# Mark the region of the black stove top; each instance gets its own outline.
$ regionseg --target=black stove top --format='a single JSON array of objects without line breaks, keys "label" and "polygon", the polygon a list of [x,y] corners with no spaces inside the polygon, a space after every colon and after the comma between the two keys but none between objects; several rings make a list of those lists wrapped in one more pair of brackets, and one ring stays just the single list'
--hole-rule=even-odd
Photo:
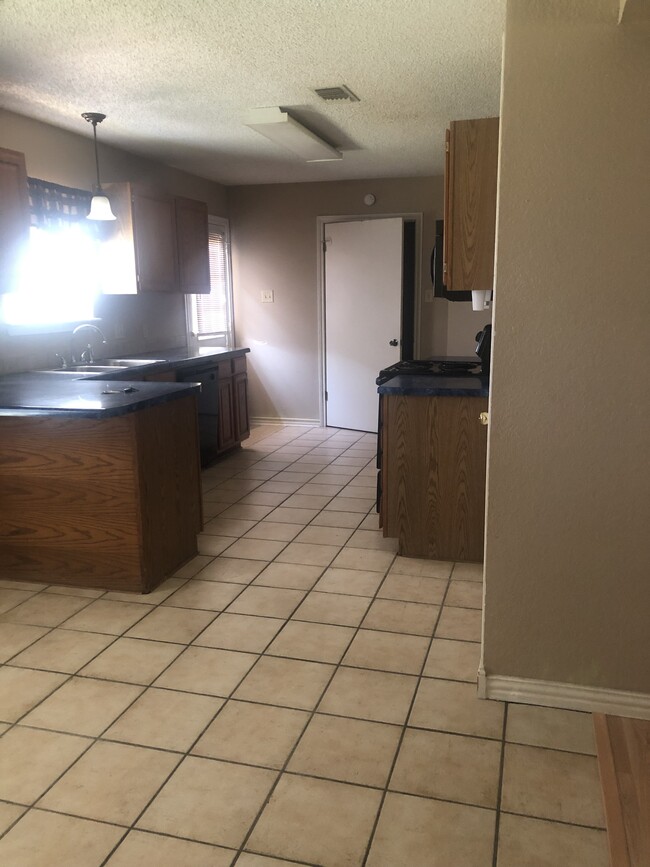
[{"label": "black stove top", "polygon": [[392,378],[399,375],[442,376],[475,376],[482,373],[481,362],[478,358],[476,362],[470,361],[440,360],[407,360],[398,362],[380,371],[376,384],[380,385]]}]

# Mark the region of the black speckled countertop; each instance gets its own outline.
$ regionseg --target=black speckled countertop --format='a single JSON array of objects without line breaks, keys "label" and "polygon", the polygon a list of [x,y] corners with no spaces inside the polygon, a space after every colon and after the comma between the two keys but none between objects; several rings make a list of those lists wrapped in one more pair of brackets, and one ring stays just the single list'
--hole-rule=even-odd
[{"label": "black speckled countertop", "polygon": [[454,396],[489,397],[489,380],[487,375],[466,375],[462,376],[444,375],[414,375],[407,374],[396,376],[379,386],[377,390],[379,394],[417,396]]},{"label": "black speckled countertop", "polygon": [[[208,366],[212,363],[240,356],[251,351],[247,348],[228,349],[216,347],[203,347],[194,352],[179,348],[143,353],[133,353],[128,357],[142,359],[151,358],[151,363],[97,374],[85,372],[48,372],[38,371],[10,374],[0,378],[0,416],[51,415],[63,417],[103,419],[122,415],[182,397],[200,389],[197,384],[135,381],[131,378],[169,369],[191,370]],[[95,362],[101,366],[101,358]]]}]

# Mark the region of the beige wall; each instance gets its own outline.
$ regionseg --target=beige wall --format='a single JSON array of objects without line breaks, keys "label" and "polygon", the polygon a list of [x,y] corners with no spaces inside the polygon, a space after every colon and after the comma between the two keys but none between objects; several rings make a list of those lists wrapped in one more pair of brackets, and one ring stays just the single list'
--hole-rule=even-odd
[{"label": "beige wall", "polygon": [[[233,265],[237,343],[250,346],[251,408],[253,416],[292,419],[318,419],[319,407],[317,272],[317,216],[413,213],[423,214],[423,234],[421,252],[421,293],[430,288],[429,259],[434,236],[434,220],[442,215],[443,178],[433,177],[232,187],[227,189],[233,241]],[[421,305],[421,355],[473,353],[475,328],[469,304],[451,304],[441,300]],[[260,303],[260,291],[271,288],[275,294],[274,304]],[[370,191],[377,197],[376,205],[369,210],[363,203],[363,196]],[[451,348],[447,345],[448,319],[450,315],[456,340]]]},{"label": "beige wall", "polygon": [[650,693],[648,644],[650,612],[650,476],[649,471],[650,391],[646,374],[650,301],[648,153],[650,145],[648,30],[617,23],[618,0],[583,2],[510,0],[507,18],[502,109],[495,321],[489,453],[484,660],[487,675],[503,675]]},{"label": "beige wall", "polygon": [[[94,154],[91,137],[74,134],[23,116],[0,110],[0,146],[25,153],[28,175],[60,184],[90,190],[94,181]],[[96,312],[103,320],[102,327],[108,339],[107,353],[116,354],[160,349],[182,345],[185,340],[184,300],[179,294],[162,294],[154,296],[113,296],[100,299]],[[101,178],[103,182],[130,181],[152,185],[169,193],[207,201],[211,213],[227,217],[225,188],[220,185],[121,150],[99,144]],[[54,352],[68,352],[68,338],[65,334],[19,336],[4,334],[0,324],[0,373],[55,365]],[[80,130],[88,126],[80,116]]]}]

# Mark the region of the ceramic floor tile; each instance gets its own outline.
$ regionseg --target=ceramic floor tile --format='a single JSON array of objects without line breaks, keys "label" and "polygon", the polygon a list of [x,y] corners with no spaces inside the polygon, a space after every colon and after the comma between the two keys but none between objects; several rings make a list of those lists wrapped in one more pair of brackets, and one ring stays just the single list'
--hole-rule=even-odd
[{"label": "ceramic floor tile", "polygon": [[446,679],[459,680],[476,683],[480,659],[480,644],[476,643],[434,638],[428,655],[426,664],[423,672],[425,676]]},{"label": "ceramic floor tile", "polygon": [[478,582],[462,581],[463,580],[456,581],[452,580],[445,601],[445,605],[467,608],[482,609],[483,603],[483,584]]},{"label": "ceramic floor tile", "polygon": [[326,624],[297,621],[289,621],[267,650],[268,655],[292,657],[306,660],[330,663],[339,663],[354,634],[354,628]]},{"label": "ceramic floor tile", "polygon": [[481,642],[481,611],[462,608],[456,608],[445,605],[442,610],[435,634],[437,638],[443,638]]},{"label": "ceramic floor tile", "polygon": [[36,810],[32,810],[24,816],[0,842],[0,862],[13,867],[51,867],[55,865],[83,865],[87,867],[99,867],[124,833],[123,829],[93,821]]},{"label": "ceramic floor tile", "polygon": [[311,509],[320,510],[329,502],[332,496],[324,495],[305,495],[301,493],[295,493],[288,498],[284,503],[285,508]]},{"label": "ceramic floor tile", "polygon": [[442,603],[447,584],[446,579],[438,579],[425,576],[402,575],[392,572],[385,579],[378,593],[378,598],[433,604],[438,605]]},{"label": "ceramic floor tile", "polygon": [[278,507],[268,515],[268,520],[275,522],[281,522],[301,525],[305,526],[316,517],[318,513],[318,509],[296,508],[291,508],[283,505]]},{"label": "ceramic floor tile", "polygon": [[604,828],[602,798],[596,757],[586,756],[535,747],[506,744],[503,778],[502,810],[547,819]]},{"label": "ceramic floor tile", "polygon": [[341,667],[337,671],[318,708],[320,712],[397,724],[405,722],[418,679],[412,676]]},{"label": "ceramic floor tile", "polygon": [[303,730],[309,718],[309,713],[298,710],[230,700],[203,735],[191,752],[195,755],[280,769],[283,765]]},{"label": "ceramic floor tile", "polygon": [[232,537],[238,537],[243,535],[255,525],[256,521],[252,520],[234,519],[228,519],[219,515],[205,524],[203,530],[203,534]]},{"label": "ceramic floor tile", "polygon": [[134,821],[180,760],[180,755],[135,746],[98,741],[79,760],[38,802],[39,807],[83,817],[121,824],[129,824]]},{"label": "ceramic floor tile", "polygon": [[255,663],[258,658],[255,654],[193,646],[186,649],[183,653],[158,679],[154,684],[158,687],[225,697],[229,696],[234,689]]},{"label": "ceramic floor tile", "polygon": [[112,591],[107,593],[103,596],[104,600],[131,602],[138,602],[152,605],[156,605],[162,602],[187,582],[187,579],[176,576],[165,580],[160,585],[150,592],[141,594],[124,592],[118,592]]},{"label": "ceramic floor tile", "polygon": [[34,596],[30,594],[27,600],[5,612],[0,617],[0,621],[37,626],[47,626],[51,627],[58,626],[77,612],[89,605],[89,598],[72,597],[61,595],[39,593]]},{"label": "ceramic floor tile", "polygon": [[325,508],[327,510],[350,511],[359,513],[364,516],[374,504],[374,498],[358,498],[346,497],[339,495],[330,501]]},{"label": "ceramic floor tile", "polygon": [[326,664],[265,656],[258,663],[235,693],[234,698],[293,708],[311,710],[316,706],[331,676],[334,666]]},{"label": "ceramic floor tile", "polygon": [[189,581],[172,595],[163,602],[163,607],[173,607],[208,610],[217,612],[221,611],[229,605],[243,589],[242,584],[198,580],[196,578]]},{"label": "ceramic floor tile", "polygon": [[49,631],[48,627],[39,627],[21,624],[5,623],[0,623],[0,663],[3,663],[26,648]]},{"label": "ceramic floor tile", "polygon": [[479,699],[475,684],[425,678],[421,681],[409,722],[411,726],[498,739],[502,738],[504,707],[503,702]]},{"label": "ceramic floor tile", "polygon": [[136,865],[150,865],[154,864],[158,867],[228,867],[232,864],[235,853],[231,850],[219,848],[209,845],[141,831],[131,831],[107,863],[108,867],[136,867]]},{"label": "ceramic floor tile", "polygon": [[35,593],[46,588],[48,585],[44,583],[14,580],[0,579],[0,588],[15,590],[22,590]]},{"label": "ceramic floor tile", "polygon": [[195,757],[187,757],[137,823],[139,828],[186,837],[198,841],[236,848],[242,843],[249,828],[265,800],[277,776],[278,772]]},{"label": "ceramic floor tile", "polygon": [[99,599],[93,602],[84,609],[66,621],[64,628],[99,633],[118,635],[123,633],[148,613],[150,606],[142,604]]},{"label": "ceramic floor tile", "polygon": [[257,653],[263,652],[267,646],[282,627],[285,621],[281,619],[239,614],[221,613],[194,641],[194,645]]},{"label": "ceramic floor tile", "polygon": [[356,866],[362,864],[368,839],[379,807],[381,795],[379,791],[328,781],[288,775],[283,775],[259,820],[248,843],[248,848],[267,854],[329,867]]},{"label": "ceramic floor tile", "polygon": [[390,537],[384,537],[382,532],[378,530],[358,529],[350,538],[347,543],[347,547],[382,551],[396,553],[398,549],[398,540]]},{"label": "ceramic floor tile", "polygon": [[0,669],[0,720],[11,723],[20,719],[23,715],[60,686],[67,678],[62,674],[5,666]]},{"label": "ceramic floor tile", "polygon": [[294,542],[286,547],[277,557],[277,562],[290,563],[319,566],[325,567],[332,561],[340,549],[338,545],[312,544],[306,544]]},{"label": "ceramic floor tile", "polygon": [[[273,510],[273,506],[258,505],[238,503],[229,507],[221,513],[220,517],[224,519],[240,519],[256,521],[260,521]],[[243,536],[243,533],[238,534]]]},{"label": "ceramic floor tile", "polygon": [[454,566],[452,576],[455,580],[464,580],[482,582],[483,580],[483,563],[456,563]]},{"label": "ceramic floor tile", "polygon": [[287,771],[369,786],[383,787],[386,783],[399,741],[401,727],[353,719],[316,714],[310,722],[287,767]]},{"label": "ceramic floor tile", "polygon": [[373,597],[383,579],[383,575],[378,572],[336,568],[329,567],[325,572],[314,589],[320,592],[325,592]]},{"label": "ceramic floor tile", "polygon": [[592,714],[561,709],[524,705],[510,704],[506,732],[506,740],[511,742],[596,755],[596,748]]},{"label": "ceramic floor tile", "polygon": [[222,581],[229,583],[249,584],[264,568],[264,564],[257,561],[246,560],[223,557],[219,557],[209,562],[196,576],[199,580]]},{"label": "ceramic floor tile", "polygon": [[149,688],[137,700],[110,728],[103,736],[104,739],[122,741],[138,745],[170,750],[185,751],[190,747],[223,704],[224,699],[164,689]]},{"label": "ceramic floor tile", "polygon": [[263,561],[267,562],[274,559],[283,549],[287,543],[283,541],[276,541],[242,538],[233,543],[228,549],[228,557],[252,560]]},{"label": "ceramic floor tile", "polygon": [[31,668],[40,668],[63,673],[76,673],[81,667],[92,659],[115,640],[113,636],[91,633],[82,633],[66,629],[56,628],[40,639],[34,644],[13,659],[11,664]]},{"label": "ceramic floor tile", "polygon": [[4,613],[12,609],[33,597],[36,591],[14,589],[0,588],[0,613]]},{"label": "ceramic floor tile", "polygon": [[301,487],[300,483],[272,480],[261,485],[259,489],[260,492],[273,493],[280,493],[285,494],[285,498],[296,491]]},{"label": "ceramic floor tile", "polygon": [[315,622],[327,623],[346,626],[358,626],[365,615],[371,602],[370,598],[335,594],[312,591],[305,598],[300,606],[293,615],[294,619]]},{"label": "ceramic floor tile", "polygon": [[500,771],[501,746],[499,742],[438,732],[407,729],[390,783],[390,789],[410,794],[426,796],[496,809]]},{"label": "ceramic floor tile", "polygon": [[80,671],[83,676],[137,684],[149,685],[180,653],[183,647],[176,644],[128,638],[119,638]]},{"label": "ceramic floor tile", "polygon": [[388,570],[394,558],[394,554],[388,552],[354,548],[344,548],[331,565],[340,568],[377,571],[383,574]]},{"label": "ceramic floor tile", "polygon": [[174,574],[174,577],[185,579],[193,577],[212,562],[212,557],[198,554],[177,570]]},{"label": "ceramic floor tile", "polygon": [[245,538],[250,538],[263,540],[282,541],[288,542],[294,539],[303,529],[303,524],[298,524],[284,523],[273,521],[262,521],[245,534]]},{"label": "ceramic floor tile", "polygon": [[297,543],[324,545],[332,545],[339,548],[345,544],[350,537],[352,533],[350,529],[322,526],[311,524],[304,529],[296,539]]},{"label": "ceramic floor tile", "polygon": [[499,831],[499,841],[497,867],[557,867],[563,865],[574,867],[609,867],[610,863],[606,832],[602,831],[501,813]]},{"label": "ceramic floor tile", "polygon": [[270,506],[274,507],[279,505],[287,498],[288,494],[284,493],[274,493],[260,490],[256,490],[242,498],[239,502],[243,504]]},{"label": "ceramic floor tile", "polygon": [[91,741],[82,737],[16,726],[0,738],[0,799],[31,805],[90,745]]},{"label": "ceramic floor tile", "polygon": [[215,557],[229,550],[232,545],[236,542],[238,537],[234,536],[225,536],[211,535],[200,533],[197,537],[197,547],[201,555],[207,555],[211,557]]},{"label": "ceramic floor tile", "polygon": [[412,867],[487,867],[492,867],[495,826],[495,812],[490,810],[389,792],[383,806],[367,862],[367,867],[395,867],[400,864]]},{"label": "ceramic floor tile", "polygon": [[228,607],[228,613],[235,614],[244,614],[283,618],[288,618],[305,596],[304,591],[255,585],[247,587],[235,601]]},{"label": "ceramic floor tile", "polygon": [[399,634],[361,629],[355,637],[344,659],[344,665],[409,674],[420,674],[429,643],[429,639],[421,636]]},{"label": "ceramic floor tile", "polygon": [[382,599],[376,599],[372,604],[363,622],[363,627],[369,629],[405,633],[430,637],[433,632],[440,609],[435,605],[424,604]]},{"label": "ceramic floor tile", "polygon": [[132,703],[143,690],[138,686],[80,677],[73,677],[56,692],[31,711],[22,721],[26,725],[89,736],[98,736]]},{"label": "ceramic floor tile", "polygon": [[20,816],[24,814],[26,807],[14,804],[4,803],[0,803],[0,835],[2,835]]},{"label": "ceramic floor tile", "polygon": [[44,592],[50,594],[74,596],[88,598],[99,598],[106,595],[106,591],[102,589],[60,585],[54,584],[45,588]]},{"label": "ceramic floor tile", "polygon": [[417,558],[403,557],[398,555],[395,559],[390,571],[391,574],[398,574],[442,579],[446,579],[450,576],[454,563],[449,561],[441,561]]},{"label": "ceramic floor tile", "polygon": [[311,521],[311,526],[318,526],[351,529],[357,528],[363,516],[357,512],[331,511],[322,511]]},{"label": "ceramic floor tile", "polygon": [[289,589],[310,590],[323,572],[323,567],[319,566],[275,562],[269,564],[258,576],[253,582],[256,586],[260,585]]},{"label": "ceramic floor tile", "polygon": [[187,644],[197,637],[209,623],[215,619],[215,612],[209,611],[180,609],[169,607],[158,607],[151,612],[134,627],[128,631],[127,637],[154,640],[161,640],[183,644]]}]

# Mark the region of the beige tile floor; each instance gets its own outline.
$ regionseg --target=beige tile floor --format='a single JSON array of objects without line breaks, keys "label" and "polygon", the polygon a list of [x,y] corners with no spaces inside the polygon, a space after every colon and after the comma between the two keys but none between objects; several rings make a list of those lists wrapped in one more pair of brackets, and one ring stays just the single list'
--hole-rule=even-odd
[{"label": "beige tile floor", "polygon": [[606,867],[608,860],[591,722],[589,714],[478,700],[475,686],[480,646],[481,570],[479,566],[399,558],[379,531],[375,512],[374,436],[331,429],[270,427],[256,430],[246,448],[203,473],[206,528],[199,538],[200,554],[148,597],[0,581],[0,863],[8,867],[156,865],[160,867],[315,865],[331,867]]}]

